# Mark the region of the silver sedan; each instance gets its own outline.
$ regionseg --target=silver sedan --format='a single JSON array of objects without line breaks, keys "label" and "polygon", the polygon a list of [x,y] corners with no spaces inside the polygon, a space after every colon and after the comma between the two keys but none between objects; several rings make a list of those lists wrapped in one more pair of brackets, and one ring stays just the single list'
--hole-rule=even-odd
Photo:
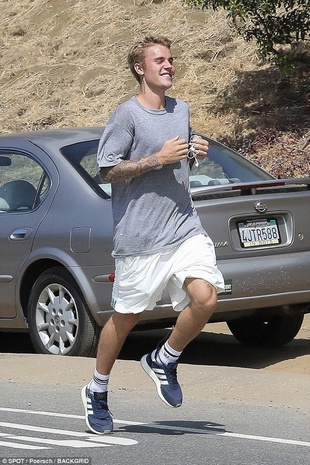
[{"label": "silver sedan", "polygon": [[[96,152],[102,128],[83,128],[32,132],[0,136],[0,331],[29,331],[34,346],[38,353],[90,356],[95,354],[100,328],[111,314],[111,292],[114,275],[114,263],[112,257],[112,222],[110,186],[100,184],[96,162]],[[301,326],[304,313],[310,312],[310,222],[309,215],[310,193],[310,179],[276,179],[237,153],[211,139],[209,157],[189,172],[192,196],[203,225],[215,243],[219,268],[224,273],[226,289],[219,297],[218,307],[211,321],[226,321],[232,333],[241,343],[260,346],[277,346],[287,343],[295,337]],[[175,322],[175,314],[165,293],[153,312],[144,312],[139,327],[169,327]]]}]

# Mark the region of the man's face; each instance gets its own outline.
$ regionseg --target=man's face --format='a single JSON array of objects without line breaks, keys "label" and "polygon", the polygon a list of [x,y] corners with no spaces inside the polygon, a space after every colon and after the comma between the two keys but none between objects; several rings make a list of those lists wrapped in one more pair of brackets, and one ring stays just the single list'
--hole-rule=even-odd
[{"label": "man's face", "polygon": [[173,58],[169,49],[161,45],[154,45],[147,48],[145,52],[145,57],[144,62],[142,66],[143,71],[143,75],[146,83],[150,88],[155,88],[164,91],[168,89],[172,86],[172,82],[175,71],[175,68],[173,64]]}]

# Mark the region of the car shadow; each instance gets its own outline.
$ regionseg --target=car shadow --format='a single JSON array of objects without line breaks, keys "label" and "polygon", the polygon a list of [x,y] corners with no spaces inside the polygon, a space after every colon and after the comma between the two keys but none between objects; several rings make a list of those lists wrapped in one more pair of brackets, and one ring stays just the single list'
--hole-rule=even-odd
[{"label": "car shadow", "polygon": [[[207,332],[203,332],[191,342],[183,352],[180,359],[180,363],[196,365],[211,365],[258,369],[274,365],[285,360],[295,359],[310,354],[310,339],[306,338],[301,338],[295,339],[285,346],[274,348],[268,348],[248,347],[241,344],[235,339],[233,335],[227,334]],[[127,360],[138,360],[146,353],[154,349],[160,340],[169,334],[169,330],[155,330],[151,331],[144,331],[131,333],[128,337],[126,342],[119,356],[120,359]]]},{"label": "car shadow", "polygon": [[15,333],[7,332],[0,332],[0,353],[11,353],[32,354],[36,353],[31,341],[30,337],[28,333],[24,333],[14,332]]},{"label": "car shadow", "polygon": [[[210,325],[209,331],[203,332],[192,341],[183,352],[180,359],[180,363],[195,365],[224,366],[259,369],[274,365],[283,361],[297,359],[302,356],[310,354],[310,337],[302,338],[298,337],[285,346],[274,348],[266,348],[248,347],[241,344],[230,334],[216,333],[212,331],[212,325]],[[165,338],[169,333],[170,329],[162,329],[158,330],[137,331],[130,333],[118,357],[119,360],[130,360],[139,361],[144,354],[153,350],[161,340]],[[36,352],[27,333],[16,333],[0,332],[0,353],[29,354],[35,354]]]}]

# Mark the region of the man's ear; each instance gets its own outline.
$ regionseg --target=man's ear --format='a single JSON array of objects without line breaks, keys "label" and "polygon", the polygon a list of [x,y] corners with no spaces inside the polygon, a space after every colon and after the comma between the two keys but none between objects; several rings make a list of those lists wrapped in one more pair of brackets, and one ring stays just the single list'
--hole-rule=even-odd
[{"label": "man's ear", "polygon": [[137,74],[142,75],[144,74],[144,72],[141,66],[142,65],[137,64],[136,63],[134,67]]}]

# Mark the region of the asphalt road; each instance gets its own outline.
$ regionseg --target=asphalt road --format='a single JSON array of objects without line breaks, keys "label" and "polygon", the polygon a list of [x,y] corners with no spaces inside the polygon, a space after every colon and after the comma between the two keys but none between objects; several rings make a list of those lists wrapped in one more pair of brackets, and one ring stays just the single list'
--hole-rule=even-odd
[{"label": "asphalt road", "polygon": [[306,331],[288,346],[270,351],[249,349],[237,344],[229,334],[203,334],[189,346],[179,366],[179,377],[185,398],[183,406],[177,409],[169,408],[156,395],[153,384],[140,368],[138,360],[143,353],[153,347],[155,341],[163,334],[159,332],[131,334],[116,365],[111,379],[109,400],[115,423],[114,435],[99,436],[89,433],[85,424],[80,396],[80,387],[87,383],[94,367],[94,359],[45,356],[34,354],[28,337],[19,335],[0,335],[0,464],[79,463],[98,465],[139,464],[144,465],[184,465],[205,463],[209,465],[310,465],[310,377],[309,368],[310,340]]}]

